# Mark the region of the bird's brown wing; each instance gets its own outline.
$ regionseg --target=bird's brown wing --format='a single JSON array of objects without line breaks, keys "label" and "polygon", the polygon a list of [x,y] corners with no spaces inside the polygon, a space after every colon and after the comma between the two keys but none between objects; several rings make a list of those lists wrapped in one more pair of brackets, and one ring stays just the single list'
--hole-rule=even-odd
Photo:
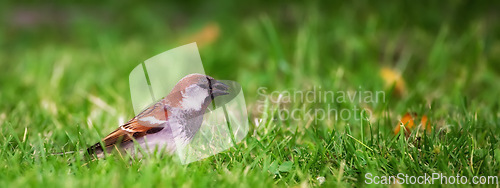
[{"label": "bird's brown wing", "polygon": [[103,140],[102,138],[102,143],[104,143],[104,148],[100,142],[88,148],[87,151],[91,154],[95,153],[98,151],[102,151],[106,148],[111,147],[118,144],[122,144],[144,136],[148,134],[152,134],[162,130],[165,126],[161,126],[168,120],[168,111],[160,101],[154,105],[151,106],[129,121],[125,124],[121,126],[107,136]]}]

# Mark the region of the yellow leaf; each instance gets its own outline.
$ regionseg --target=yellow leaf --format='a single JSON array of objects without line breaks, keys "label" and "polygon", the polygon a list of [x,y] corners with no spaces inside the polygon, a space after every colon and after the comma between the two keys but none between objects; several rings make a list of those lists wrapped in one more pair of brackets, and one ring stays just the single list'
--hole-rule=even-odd
[{"label": "yellow leaf", "polygon": [[202,47],[210,44],[214,42],[218,39],[220,31],[220,28],[218,24],[214,22],[211,22],[203,27],[201,30],[189,36],[185,39],[189,42],[196,42],[199,47]]},{"label": "yellow leaf", "polygon": [[390,68],[385,67],[380,70],[380,74],[383,79],[385,83],[385,87],[388,88],[393,86],[394,84],[394,94],[396,94],[398,96],[402,96],[406,93],[406,89],[405,82],[400,73],[397,72]]}]

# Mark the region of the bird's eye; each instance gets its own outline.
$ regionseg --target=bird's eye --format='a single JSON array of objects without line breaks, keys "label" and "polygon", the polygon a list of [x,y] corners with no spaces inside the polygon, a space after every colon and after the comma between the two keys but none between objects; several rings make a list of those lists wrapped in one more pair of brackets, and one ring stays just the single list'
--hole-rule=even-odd
[{"label": "bird's eye", "polygon": [[200,87],[204,89],[210,89],[211,84],[211,80],[207,78],[207,81],[206,82],[202,82],[199,84],[197,85]]},{"label": "bird's eye", "polygon": [[208,82],[208,85],[207,85],[211,96],[212,94],[212,86],[211,79],[208,77],[206,77],[206,78]]}]

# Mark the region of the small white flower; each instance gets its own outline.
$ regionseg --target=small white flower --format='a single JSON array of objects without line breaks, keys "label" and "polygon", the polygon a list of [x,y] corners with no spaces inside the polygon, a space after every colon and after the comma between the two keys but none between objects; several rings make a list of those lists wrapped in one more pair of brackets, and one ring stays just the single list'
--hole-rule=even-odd
[{"label": "small white flower", "polygon": [[315,179],[318,181],[319,185],[323,184],[325,181],[326,180],[325,177],[321,176],[319,176]]}]

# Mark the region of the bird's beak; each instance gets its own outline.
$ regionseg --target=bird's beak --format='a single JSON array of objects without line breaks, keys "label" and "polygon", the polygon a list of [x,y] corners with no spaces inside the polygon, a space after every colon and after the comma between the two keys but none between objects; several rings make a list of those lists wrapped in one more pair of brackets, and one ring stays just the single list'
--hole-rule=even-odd
[{"label": "bird's beak", "polygon": [[219,81],[215,80],[213,81],[215,81],[212,85],[212,94],[214,97],[218,96],[225,95],[229,94],[229,86]]}]

